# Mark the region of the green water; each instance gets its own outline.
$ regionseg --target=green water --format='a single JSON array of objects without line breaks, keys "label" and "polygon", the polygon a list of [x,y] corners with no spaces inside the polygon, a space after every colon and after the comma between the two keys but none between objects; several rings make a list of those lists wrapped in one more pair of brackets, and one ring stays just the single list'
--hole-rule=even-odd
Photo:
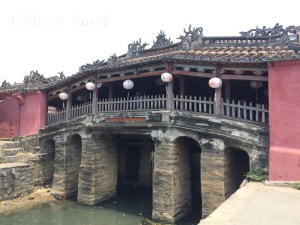
[{"label": "green water", "polygon": [[[73,201],[65,200],[47,204],[41,206],[27,211],[0,217],[0,225],[139,225],[144,218],[150,219],[152,206],[151,199],[151,195],[148,191],[142,190],[133,192],[119,194],[118,198],[94,207],[82,206]],[[193,221],[190,217],[177,224],[184,225],[190,225],[197,224],[197,221]]]}]

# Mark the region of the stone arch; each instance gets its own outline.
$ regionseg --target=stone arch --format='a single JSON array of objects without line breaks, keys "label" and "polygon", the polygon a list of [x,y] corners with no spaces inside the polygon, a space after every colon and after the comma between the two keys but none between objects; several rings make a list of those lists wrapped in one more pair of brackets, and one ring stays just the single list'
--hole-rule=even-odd
[{"label": "stone arch", "polygon": [[67,138],[65,153],[65,174],[66,172],[65,181],[66,197],[69,197],[76,196],[78,192],[79,169],[80,168],[82,152],[82,139],[80,135],[76,133],[77,134],[70,134]]},{"label": "stone arch", "polygon": [[154,143],[150,135],[143,135],[137,134],[133,135],[129,134],[123,134],[118,136],[117,148],[118,162],[118,187],[122,189],[122,188],[129,189],[140,187],[141,188],[152,188],[152,159],[154,148]]},{"label": "stone arch", "polygon": [[226,199],[237,190],[245,178],[246,173],[250,171],[250,159],[249,155],[247,151],[243,149],[235,147],[226,147],[224,150],[224,179],[225,197]]},{"label": "stone arch", "polygon": [[42,184],[44,185],[48,185],[52,186],[53,179],[54,173],[54,169],[55,149],[55,141],[52,139],[47,139],[43,144],[43,146],[41,150],[40,161],[41,172],[42,178]]},{"label": "stone arch", "polygon": [[174,175],[177,176],[176,180],[177,180],[176,184],[175,184],[180,191],[173,194],[178,194],[178,196],[174,196],[175,199],[180,198],[179,204],[182,208],[177,210],[182,211],[181,217],[188,215],[199,221],[202,216],[202,207],[201,184],[201,148],[198,141],[188,136],[180,136],[175,138],[173,142],[173,154],[177,155],[178,161],[176,168],[174,168]]}]

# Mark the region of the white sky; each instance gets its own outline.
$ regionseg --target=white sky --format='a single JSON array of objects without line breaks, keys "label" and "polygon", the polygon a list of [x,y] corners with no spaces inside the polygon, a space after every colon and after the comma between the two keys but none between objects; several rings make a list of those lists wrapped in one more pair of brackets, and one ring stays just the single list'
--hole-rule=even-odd
[{"label": "white sky", "polygon": [[183,28],[187,29],[190,23],[193,27],[203,27],[204,36],[239,36],[239,31],[247,31],[257,26],[261,28],[265,26],[272,27],[279,22],[284,28],[290,25],[300,26],[300,13],[298,0],[291,0],[278,4],[278,1],[270,0],[212,0],[206,1],[198,0],[174,1],[153,0],[149,1],[123,0],[98,1],[94,0],[69,1],[55,0],[47,1],[43,0],[12,0],[0,2],[0,26],[1,30],[0,41],[0,86],[4,79],[11,83],[23,81],[24,75],[28,75],[31,70],[37,70],[46,77],[56,75],[62,71],[68,76],[76,73],[81,65],[108,58],[115,52],[118,56],[127,52],[127,45],[141,38],[142,43],[147,42],[151,48],[159,31],[163,30],[168,38],[170,37],[173,42],[177,42],[179,37],[183,32]]}]

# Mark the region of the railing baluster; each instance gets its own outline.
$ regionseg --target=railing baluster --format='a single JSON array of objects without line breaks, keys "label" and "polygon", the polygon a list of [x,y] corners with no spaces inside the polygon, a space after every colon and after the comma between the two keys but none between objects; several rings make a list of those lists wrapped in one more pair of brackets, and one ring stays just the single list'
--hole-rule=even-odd
[{"label": "railing baluster", "polygon": [[262,104],[262,122],[266,123],[265,122],[265,106],[266,105]]}]

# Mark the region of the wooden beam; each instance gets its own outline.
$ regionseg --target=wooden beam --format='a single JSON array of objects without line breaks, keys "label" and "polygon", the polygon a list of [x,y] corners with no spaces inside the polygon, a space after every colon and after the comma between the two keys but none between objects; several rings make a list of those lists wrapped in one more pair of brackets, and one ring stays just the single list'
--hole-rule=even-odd
[{"label": "wooden beam", "polygon": [[208,78],[212,78],[216,76],[213,74],[198,72],[185,71],[181,70],[174,70],[173,69],[172,74],[178,75],[191,76],[199,77]]},{"label": "wooden beam", "polygon": [[99,79],[96,81],[104,83],[110,82],[119,81],[130,79],[133,79],[145,77],[149,77],[157,75],[161,75],[163,73],[167,71],[165,70],[158,70],[160,71],[155,71],[149,72],[133,75],[128,75],[115,77],[109,78]]},{"label": "wooden beam", "polygon": [[225,80],[246,80],[253,81],[251,80],[256,81],[268,81],[268,77],[264,76],[258,76],[242,75],[235,75],[223,74],[219,76],[220,79]]}]

